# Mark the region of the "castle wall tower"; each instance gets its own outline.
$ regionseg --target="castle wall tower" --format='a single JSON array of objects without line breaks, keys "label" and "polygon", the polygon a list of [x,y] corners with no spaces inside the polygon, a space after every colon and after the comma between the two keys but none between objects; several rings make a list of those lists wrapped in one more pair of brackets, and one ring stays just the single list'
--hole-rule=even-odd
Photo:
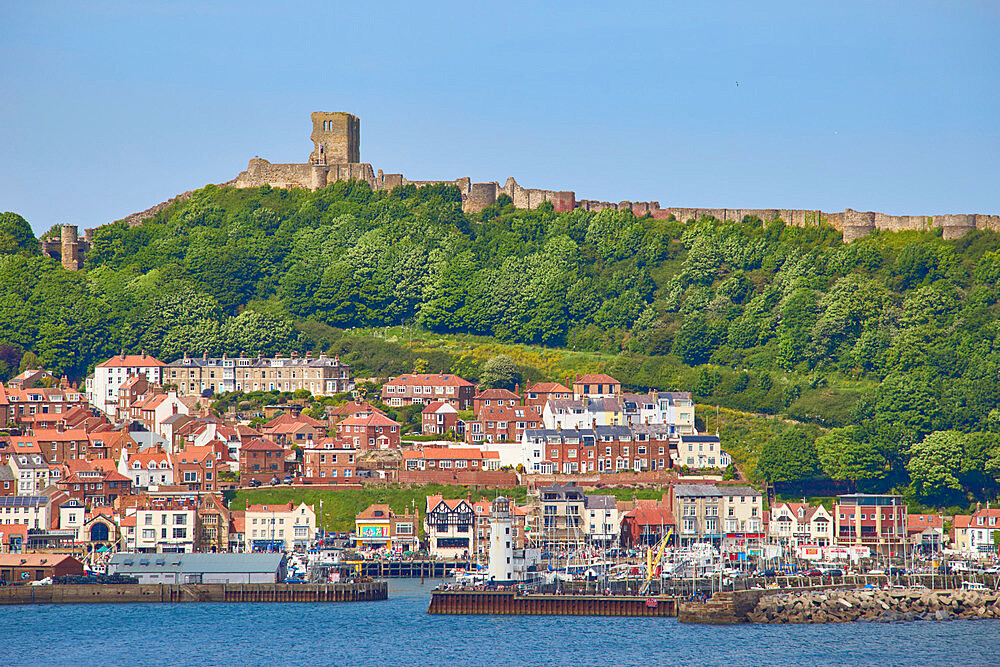
[{"label": "castle wall tower", "polygon": [[79,270],[81,263],[81,251],[78,236],[78,230],[76,225],[63,225],[61,228],[61,263],[63,267],[68,270]]},{"label": "castle wall tower", "polygon": [[309,158],[309,163],[322,165],[356,163],[360,162],[360,121],[354,115],[343,112],[313,112],[311,116],[313,127],[311,138],[315,146]]}]

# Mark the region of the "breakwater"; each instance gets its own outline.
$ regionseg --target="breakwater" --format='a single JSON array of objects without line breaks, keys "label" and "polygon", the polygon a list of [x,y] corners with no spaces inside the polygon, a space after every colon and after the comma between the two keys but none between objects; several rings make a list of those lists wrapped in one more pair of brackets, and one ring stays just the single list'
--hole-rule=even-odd
[{"label": "breakwater", "polygon": [[36,586],[0,586],[0,604],[65,603],[134,603],[138,602],[161,603],[205,602],[348,602],[386,600],[388,596],[387,582],[381,581],[336,584],[79,584]]},{"label": "breakwater", "polygon": [[835,623],[857,621],[888,622],[902,621],[1000,618],[1000,604],[996,591],[907,589],[909,590],[850,590],[810,591],[761,597],[755,606],[745,615],[748,621],[758,623]]},{"label": "breakwater", "polygon": [[432,596],[427,612],[434,614],[558,615],[585,616],[625,616],[672,617],[677,615],[676,599],[672,597],[648,596],[621,596],[518,593],[514,591],[489,591],[435,590]]}]

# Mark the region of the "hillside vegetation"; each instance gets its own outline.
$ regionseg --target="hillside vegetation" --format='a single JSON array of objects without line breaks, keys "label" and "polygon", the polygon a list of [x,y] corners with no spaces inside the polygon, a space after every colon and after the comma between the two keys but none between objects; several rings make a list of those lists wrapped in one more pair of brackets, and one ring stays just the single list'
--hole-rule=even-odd
[{"label": "hillside vegetation", "polygon": [[180,355],[321,350],[341,354],[361,376],[450,369],[477,379],[485,354],[510,349],[526,379],[562,379],[574,371],[605,370],[632,387],[691,390],[699,401],[747,412],[777,415],[813,425],[783,429],[752,448],[760,476],[778,483],[827,475],[871,490],[903,486],[927,501],[959,504],[996,494],[1000,463],[1000,342],[997,331],[1000,237],[983,231],[945,242],[938,232],[880,233],[846,246],[829,226],[798,228],[752,219],[735,222],[654,220],[616,211],[555,213],[549,205],[517,211],[505,197],[479,214],[463,214],[457,189],[443,185],[373,193],[365,183],[340,182],[318,191],[206,187],[134,229],[118,222],[98,229],[83,272],[67,272],[39,254],[22,219],[9,213],[0,222],[0,377],[14,373],[25,357],[76,377],[119,348],[147,351],[168,360]]}]

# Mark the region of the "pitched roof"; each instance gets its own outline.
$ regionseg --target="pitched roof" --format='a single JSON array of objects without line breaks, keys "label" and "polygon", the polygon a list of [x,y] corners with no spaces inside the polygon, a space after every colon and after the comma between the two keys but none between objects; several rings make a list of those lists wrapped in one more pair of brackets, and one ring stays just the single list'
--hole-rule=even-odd
[{"label": "pitched roof", "polygon": [[457,414],[457,409],[450,403],[439,401],[434,401],[427,404],[425,408],[421,412],[424,414],[449,413],[449,414],[453,413]]},{"label": "pitched roof", "polygon": [[167,365],[150,355],[142,354],[140,355],[117,355],[96,365],[102,368],[113,367],[162,367]]},{"label": "pitched roof", "polygon": [[259,513],[266,512],[274,512],[278,513],[283,512],[289,512],[293,510],[295,506],[293,502],[289,502],[284,504],[279,503],[257,504],[249,505],[246,510],[246,512],[255,512]]},{"label": "pitched roof", "polygon": [[376,504],[371,505],[357,515],[356,519],[365,519],[369,520],[376,519],[390,519],[394,514],[388,504]]},{"label": "pitched roof", "polygon": [[572,390],[557,382],[540,382],[525,388],[525,392],[542,393],[563,393],[572,394]]},{"label": "pitched roof", "polygon": [[620,384],[620,382],[611,376],[604,374],[587,374],[573,381],[573,385],[580,384]]},{"label": "pitched roof", "polygon": [[71,561],[76,564],[82,567],[82,563],[71,556],[67,555],[40,553],[25,553],[23,554],[0,554],[0,566],[7,567],[29,567],[36,568],[57,566],[67,561]]},{"label": "pitched roof", "polygon": [[478,392],[474,397],[475,400],[484,400],[488,399],[493,400],[518,400],[521,398],[515,393],[503,388],[490,388]]},{"label": "pitched roof", "polygon": [[474,387],[472,383],[456,375],[450,374],[407,374],[392,379],[385,383],[387,385],[399,386],[400,385],[416,385]]},{"label": "pitched roof", "polygon": [[399,426],[399,423],[379,413],[374,413],[365,417],[354,415],[346,418],[339,423],[339,425],[350,426]]},{"label": "pitched roof", "polygon": [[64,430],[35,428],[33,431],[36,438],[39,442],[62,442],[88,440],[88,433],[83,429],[68,429]]},{"label": "pitched roof", "polygon": [[344,417],[356,414],[360,412],[376,412],[383,414],[385,413],[366,401],[350,401],[342,405],[328,409],[329,414],[340,417]]},{"label": "pitched roof", "polygon": [[272,441],[263,439],[255,439],[242,447],[240,451],[282,451],[285,449],[282,446]]}]

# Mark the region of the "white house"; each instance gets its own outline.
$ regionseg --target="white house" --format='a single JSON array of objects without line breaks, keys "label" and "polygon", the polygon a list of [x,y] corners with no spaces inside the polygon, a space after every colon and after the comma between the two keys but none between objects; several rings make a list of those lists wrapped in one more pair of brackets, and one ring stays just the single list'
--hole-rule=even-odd
[{"label": "white house", "polygon": [[8,458],[8,463],[17,485],[16,495],[23,496],[37,495],[54,482],[53,475],[49,467],[45,462],[41,454],[14,454]]},{"label": "white house", "polygon": [[197,511],[193,505],[171,502],[165,502],[137,508],[135,512],[136,534],[135,548],[138,553],[167,553],[176,552],[189,553],[194,551],[197,525]]},{"label": "white house", "polygon": [[704,468],[708,467],[723,468],[729,466],[732,462],[731,457],[721,447],[719,437],[714,435],[680,435],[676,456],[676,465],[681,466],[686,466],[690,468]]},{"label": "white house", "polygon": [[0,498],[0,525],[20,524],[25,525],[30,529],[48,529],[50,525],[50,513],[51,509],[50,498],[43,496],[5,496]]},{"label": "white house", "polygon": [[144,375],[149,383],[161,384],[163,363],[144,352],[139,355],[117,355],[97,365],[93,376],[87,378],[86,383],[87,398],[91,405],[101,410],[112,418],[116,415],[118,404],[118,391],[122,384],[131,376]]},{"label": "white house", "polygon": [[153,487],[174,484],[174,463],[169,453],[159,447],[154,447],[138,453],[131,453],[126,449],[122,450],[118,465],[118,471],[132,480],[133,487]]},{"label": "white house", "polygon": [[245,515],[245,543],[244,547],[247,552],[268,551],[278,548],[285,551],[291,551],[298,547],[305,548],[315,535],[316,529],[316,517],[314,508],[302,502],[297,506],[290,502],[286,504],[261,504],[248,506]]},{"label": "white house", "polygon": [[586,495],[585,502],[586,536],[593,543],[604,546],[610,546],[616,543],[620,535],[621,517],[615,496],[605,495]]}]

